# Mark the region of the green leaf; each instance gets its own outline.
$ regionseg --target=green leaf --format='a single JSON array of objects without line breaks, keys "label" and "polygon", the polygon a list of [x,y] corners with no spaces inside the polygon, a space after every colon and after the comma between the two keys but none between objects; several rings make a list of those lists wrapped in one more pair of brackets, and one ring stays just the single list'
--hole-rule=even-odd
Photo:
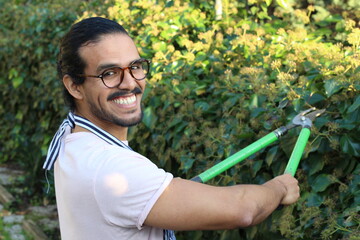
[{"label": "green leaf", "polygon": [[272,2],[272,0],[265,0],[267,6],[270,6]]},{"label": "green leaf", "polygon": [[259,8],[254,6],[250,8],[251,13],[254,15],[259,11]]},{"label": "green leaf", "polygon": [[360,155],[360,143],[356,142],[350,136],[346,135],[343,135],[340,140],[340,144],[342,151],[351,155],[359,157]]},{"label": "green leaf", "polygon": [[325,92],[327,96],[328,97],[332,96],[332,95],[341,90],[344,86],[343,84],[339,83],[339,81],[335,79],[330,79],[326,81],[324,85],[325,89]]},{"label": "green leaf", "polygon": [[176,126],[174,130],[176,133],[182,132],[184,129],[185,128],[188,126],[188,122],[187,121],[183,121],[177,125]]},{"label": "green leaf", "polygon": [[251,113],[251,118],[255,118],[262,114],[262,113],[266,112],[266,109],[262,108],[256,108],[252,110]]},{"label": "green leaf", "polygon": [[277,146],[275,146],[271,148],[267,151],[266,159],[265,160],[269,167],[275,159],[279,147]]},{"label": "green leaf", "polygon": [[295,144],[297,140],[297,137],[289,136],[284,136],[280,142],[281,149],[285,152],[289,158],[294,148]]},{"label": "green leaf", "polygon": [[225,101],[224,105],[228,107],[226,108],[230,108],[234,106],[239,103],[239,99],[244,95],[242,94],[237,94],[231,97],[227,100]]},{"label": "green leaf", "polygon": [[253,176],[256,176],[256,174],[261,168],[263,161],[261,160],[256,160],[258,161],[253,161],[252,164],[252,170]]},{"label": "green leaf", "polygon": [[18,111],[15,117],[16,119],[21,120],[23,119],[23,113],[19,111],[19,113]]},{"label": "green leaf", "polygon": [[309,152],[316,152],[320,146],[323,139],[324,138],[318,137],[315,141],[314,143],[313,141],[310,147],[311,147],[309,150]]},{"label": "green leaf", "polygon": [[257,94],[253,94],[251,97],[250,104],[250,108],[257,108],[259,105],[259,99]]},{"label": "green leaf", "polygon": [[338,126],[341,128],[343,128],[348,130],[352,130],[358,126],[353,122],[349,121],[346,119],[340,119],[338,120],[333,121],[335,122],[340,125]]},{"label": "green leaf", "polygon": [[201,62],[207,59],[208,57],[208,55],[206,53],[202,52],[198,52],[196,55],[195,61],[196,60],[197,61],[201,61]]},{"label": "green leaf", "polygon": [[271,16],[270,18],[269,15],[266,13],[268,12],[262,11],[258,13],[259,20],[260,19],[266,19],[271,20]]},{"label": "green leaf", "polygon": [[332,32],[330,29],[326,28],[320,28],[315,31],[313,33],[314,36],[329,36]]},{"label": "green leaf", "polygon": [[325,97],[320,94],[316,93],[315,94],[311,94],[307,100],[307,102],[311,105],[312,105],[321,101],[325,100]]},{"label": "green leaf", "polygon": [[289,9],[290,8],[287,0],[277,0],[275,1],[279,4],[278,5],[285,9]]},{"label": "green leaf", "polygon": [[323,197],[315,193],[310,193],[307,198],[306,206],[309,207],[318,207],[322,204],[324,199],[323,198]]},{"label": "green leaf", "polygon": [[327,187],[333,183],[335,182],[332,180],[330,175],[326,174],[322,174],[318,176],[317,176],[313,182],[311,184],[312,189],[316,192],[320,192],[324,191]]},{"label": "green leaf", "polygon": [[180,169],[185,173],[194,165],[192,164],[196,161],[194,159],[187,156],[181,156],[180,161],[181,161],[181,165]]},{"label": "green leaf", "polygon": [[176,117],[178,118],[174,118],[168,125],[168,129],[169,129],[174,126],[182,122],[184,120],[182,118]]},{"label": "green leaf", "polygon": [[17,77],[18,75],[18,73],[16,69],[15,68],[11,68],[9,72],[9,73],[8,77],[11,78]]},{"label": "green leaf", "polygon": [[293,100],[293,103],[294,109],[296,112],[300,112],[304,105],[304,99],[301,98]]},{"label": "green leaf", "polygon": [[12,79],[12,83],[14,88],[18,88],[22,83],[23,82],[23,78],[21,77],[16,77]]},{"label": "green leaf", "polygon": [[198,108],[202,110],[203,111],[207,111],[210,107],[210,106],[207,102],[203,101],[201,101],[194,104],[195,108]]},{"label": "green leaf", "polygon": [[144,110],[144,114],[142,122],[146,125],[144,126],[146,126],[151,129],[154,126],[157,119],[156,115],[153,112],[152,107],[148,107]]},{"label": "green leaf", "polygon": [[319,158],[319,155],[315,155],[315,156],[309,158],[309,174],[312,175],[322,170],[324,166],[324,161],[321,160],[321,158]]},{"label": "green leaf", "polygon": [[349,113],[353,112],[360,107],[360,95],[358,96],[357,96],[355,101],[349,108],[347,112]]},{"label": "green leaf", "polygon": [[289,100],[285,98],[286,99],[281,100],[278,106],[278,108],[282,109],[286,107],[288,105],[289,101]]}]

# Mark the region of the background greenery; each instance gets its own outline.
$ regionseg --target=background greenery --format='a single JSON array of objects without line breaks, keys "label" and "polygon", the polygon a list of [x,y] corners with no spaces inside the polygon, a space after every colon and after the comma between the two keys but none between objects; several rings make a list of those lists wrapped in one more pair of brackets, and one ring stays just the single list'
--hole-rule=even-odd
[{"label": "background greenery", "polygon": [[[118,21],[129,31],[139,47],[141,55],[152,60],[152,75],[149,82],[144,103],[145,116],[142,124],[130,130],[130,139],[132,147],[175,175],[185,178],[193,177],[280,126],[287,124],[297,113],[310,107],[325,108],[327,113],[317,119],[296,176],[300,182],[302,194],[299,203],[276,212],[260,226],[228,231],[209,231],[177,232],[177,239],[360,239],[360,94],[360,2],[353,0],[304,0],[298,1],[272,0],[208,1],[149,0],[127,1],[114,0],[104,1],[42,1],[9,0],[0,2],[1,11],[0,62],[0,161],[26,170],[29,176],[23,183],[25,197],[35,203],[54,201],[54,194],[45,195],[46,184],[42,166],[49,142],[67,112],[62,99],[60,82],[57,78],[55,65],[59,40],[74,22],[89,16],[103,16]],[[277,143],[252,156],[209,182],[215,185],[231,185],[237,183],[261,183],[283,172],[300,130],[292,130]]]}]

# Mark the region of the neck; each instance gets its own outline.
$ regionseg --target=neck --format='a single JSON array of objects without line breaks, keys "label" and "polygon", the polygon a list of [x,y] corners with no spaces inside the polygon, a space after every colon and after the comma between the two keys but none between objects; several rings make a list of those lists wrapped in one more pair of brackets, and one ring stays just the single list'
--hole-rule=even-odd
[{"label": "neck", "polygon": [[[91,117],[93,116],[85,116],[85,115],[78,112],[75,112],[75,114],[84,118],[85,118],[94,124],[98,127],[105,131],[109,133],[118,139],[122,141],[126,141],[127,139],[127,137],[128,127],[123,127],[116,125],[112,123],[102,121],[96,120],[98,119]],[[82,127],[76,125],[74,129],[72,131],[73,133],[80,132],[90,132],[90,131]]]}]

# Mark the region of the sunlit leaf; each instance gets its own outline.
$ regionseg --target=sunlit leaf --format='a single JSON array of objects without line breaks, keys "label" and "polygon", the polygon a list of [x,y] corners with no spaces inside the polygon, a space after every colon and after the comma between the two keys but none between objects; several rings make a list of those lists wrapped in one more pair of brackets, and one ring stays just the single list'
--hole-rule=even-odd
[{"label": "sunlit leaf", "polygon": [[259,107],[259,99],[257,94],[255,94],[251,96],[250,108],[255,108]]},{"label": "sunlit leaf", "polygon": [[269,7],[272,2],[272,0],[265,0],[267,7],[268,5]]},{"label": "sunlit leaf", "polygon": [[12,83],[14,88],[18,88],[23,82],[23,78],[21,77],[16,77],[12,79]]},{"label": "sunlit leaf", "polygon": [[279,4],[278,5],[285,9],[289,9],[290,7],[287,0],[277,0],[275,1]]}]

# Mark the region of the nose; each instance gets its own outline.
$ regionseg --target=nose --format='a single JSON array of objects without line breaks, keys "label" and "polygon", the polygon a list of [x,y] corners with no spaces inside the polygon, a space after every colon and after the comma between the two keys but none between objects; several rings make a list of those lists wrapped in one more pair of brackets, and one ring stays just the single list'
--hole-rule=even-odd
[{"label": "nose", "polygon": [[118,88],[123,89],[132,90],[138,85],[137,81],[131,74],[129,70],[130,69],[125,69],[123,72],[122,80],[121,83]]}]

